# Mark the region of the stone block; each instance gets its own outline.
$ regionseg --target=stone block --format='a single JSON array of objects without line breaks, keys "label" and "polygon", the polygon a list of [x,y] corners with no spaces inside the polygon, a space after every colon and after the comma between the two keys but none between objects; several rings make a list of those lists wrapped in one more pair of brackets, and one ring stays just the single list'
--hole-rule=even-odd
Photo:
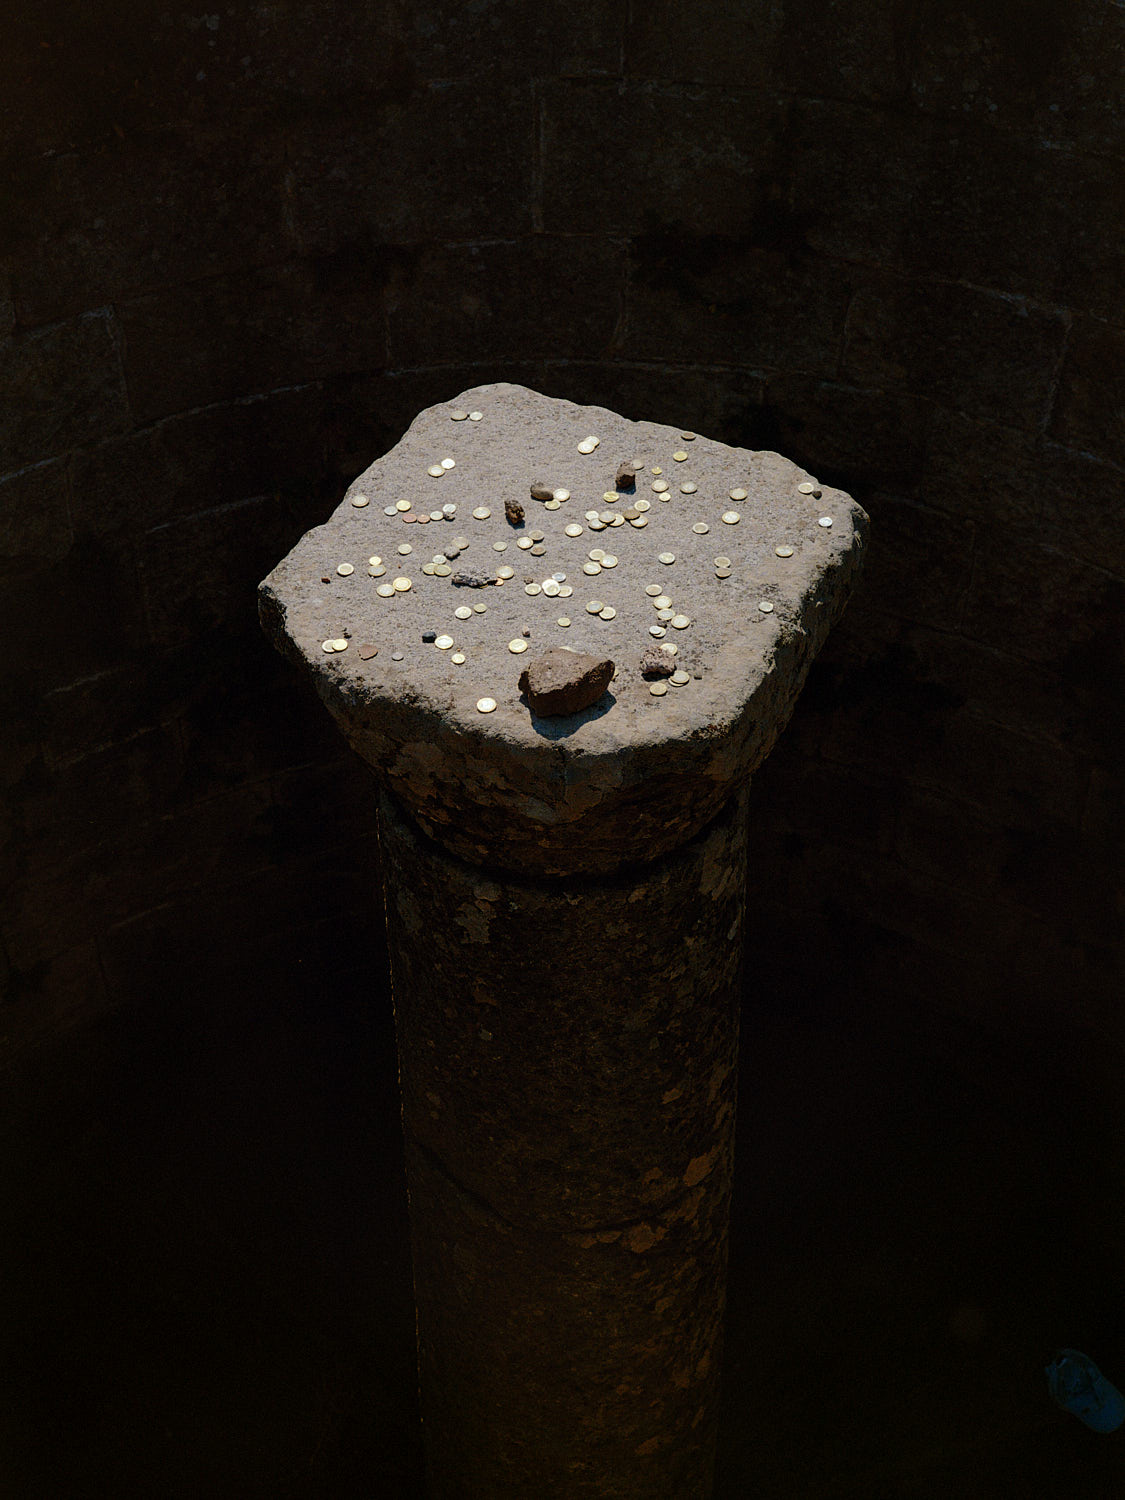
[{"label": "stone block", "polygon": [[720,234],[696,235],[689,226],[675,224],[632,237],[625,323],[614,345],[624,359],[663,359],[689,348],[700,361],[729,362],[732,358],[752,368],[773,366],[829,376],[834,374],[851,290],[847,271],[818,257],[795,263],[781,250],[760,249],[749,237],[740,239]]},{"label": "stone block", "polygon": [[387,291],[388,344],[390,365],[440,364],[478,359],[514,361],[528,354],[583,357],[609,346],[617,323],[625,277],[624,254],[619,246],[599,239],[552,236],[533,236],[517,241],[426,247],[412,266],[396,273]]},{"label": "stone block", "polygon": [[75,454],[71,502],[75,529],[85,537],[136,536],[167,522],[224,504],[271,492],[306,507],[344,482],[336,478],[325,452],[337,438],[322,386],[312,385],[299,390],[275,392],[169,418],[140,431],[100,443]]},{"label": "stone block", "polygon": [[754,225],[755,185],[776,167],[778,112],[771,96],[702,85],[680,85],[651,81],[552,81],[541,86],[543,225],[550,232],[605,235],[609,227],[620,223],[623,203],[628,205],[629,224],[639,230],[655,229],[673,220],[689,226],[695,234],[746,235]]},{"label": "stone block", "polygon": [[1055,370],[1063,348],[1067,323],[1062,313],[1042,311],[1027,304],[970,288],[940,283],[914,283],[888,278],[875,278],[857,290],[848,313],[841,372],[855,383],[898,389],[1016,427],[1035,428],[1045,418]]},{"label": "stone block", "polygon": [[876,492],[865,497],[870,514],[876,523],[864,576],[864,598],[907,620],[921,619],[945,629],[956,629],[961,619],[972,572],[975,534],[974,524],[897,496]]},{"label": "stone block", "polygon": [[114,143],[108,150],[59,153],[33,162],[12,189],[8,234],[13,266],[13,293],[20,320],[25,326],[56,320],[130,296],[274,262],[293,252],[286,234],[285,197],[282,188],[286,165],[283,136],[257,125],[238,137],[236,150],[222,126],[215,121],[194,131],[166,131]]},{"label": "stone block", "polygon": [[0,1053],[0,1071],[23,1064],[31,1055],[82,1028],[89,1027],[110,1009],[112,1001],[106,986],[95,941],[88,940],[29,963],[26,968],[8,968],[0,953],[0,977],[4,999],[4,1031]]},{"label": "stone block", "polygon": [[1106,222],[1117,222],[1125,211],[1125,185],[1115,163],[1089,159],[1058,149],[1053,141],[1012,139],[989,128],[963,123],[948,136],[950,150],[929,175],[903,225],[903,255],[913,273],[966,282],[1051,303],[1089,310],[1112,319],[1117,316],[1125,255],[1116,236],[1106,233]]},{"label": "stone block", "polygon": [[[328,524],[307,535],[260,586],[262,626],[283,654],[309,670],[352,747],[382,775],[425,832],[462,857],[554,875],[611,870],[627,859],[655,858],[702,826],[775,742],[811,660],[843,606],[862,555],[866,516],[847,496],[826,486],[816,495],[802,470],[774,453],[730,449],[707,438],[550,398],[510,383],[473,387],[417,416],[402,441],[355,482],[376,502],[358,513],[345,501]],[[436,612],[461,607],[462,592],[417,562],[432,546],[379,501],[410,496],[426,514],[450,495],[469,543],[466,564],[511,545],[500,502],[545,475],[567,483],[572,510],[543,514],[545,561],[535,560],[540,578],[560,567],[583,585],[559,626],[551,593],[529,597],[518,582],[488,591],[487,616],[449,622],[449,641],[422,642]],[[673,567],[660,586],[676,589],[681,612],[669,621],[688,670],[658,722],[658,698],[641,678],[619,673],[609,705],[584,711],[543,732],[518,698],[515,656],[566,629],[568,646],[615,660],[646,643],[654,626],[651,567]],[[694,490],[659,499],[667,480],[652,480],[648,513],[620,516],[619,565],[594,581],[581,574],[590,536],[563,536],[566,519],[605,509],[605,487],[625,456],[672,471],[681,449]],[[389,557],[402,576],[376,586],[354,565],[369,554]],[[714,556],[725,545],[738,560],[738,584],[715,577]],[[390,648],[369,659],[329,644],[350,636]],[[324,582],[342,561],[352,565],[340,588]],[[410,561],[394,561],[400,546],[416,549]],[[555,742],[580,733],[576,751]]]},{"label": "stone block", "polygon": [[824,99],[797,98],[792,103],[780,150],[782,154],[777,171],[777,218],[788,225],[789,240],[795,247],[862,264],[910,269],[911,222],[933,194],[932,182],[940,182],[954,149],[947,136],[928,119]]},{"label": "stone block", "polygon": [[906,72],[902,51],[902,18],[892,6],[865,5],[859,15],[852,0],[819,0],[813,4],[797,4],[783,3],[770,9],[783,11],[773,72],[773,86],[803,96],[831,93],[832,97],[875,103],[899,103],[905,94]]},{"label": "stone block", "polygon": [[1125,469],[1115,464],[1104,463],[1089,454],[1048,443],[1043,445],[1039,484],[1044,541],[1097,567],[1125,578]]},{"label": "stone block", "polygon": [[1125,329],[1090,318],[1077,319],[1071,332],[1062,366],[1050,426],[1050,435],[1060,443],[1125,467]]},{"label": "stone block", "polygon": [[27,333],[17,333],[0,342],[0,447],[6,472],[64,454],[67,450],[128,430],[130,414],[118,348],[119,330],[111,312],[105,309]]},{"label": "stone block", "polygon": [[754,442],[790,453],[817,475],[847,476],[853,485],[901,488],[914,483],[923,470],[931,408],[923,399],[900,392],[858,387],[841,381],[826,381],[800,373],[781,373],[769,376]]},{"label": "stone block", "polygon": [[125,341],[125,370],[137,420],[150,421],[186,410],[340,374],[383,367],[387,355],[383,308],[367,287],[317,275],[315,269],[299,263],[207,279],[118,303],[118,312]]},{"label": "stone block", "polygon": [[976,892],[981,901],[989,903],[1004,892],[999,889],[1004,844],[996,820],[958,800],[912,787],[899,801],[893,851],[904,866],[966,894]]},{"label": "stone block", "polygon": [[1094,154],[1120,155],[1122,140],[1122,80],[1120,58],[1125,32],[1118,9],[1095,0],[1075,0],[1063,10],[1048,0],[1012,7],[1003,0],[965,1],[915,11],[905,23],[900,39],[908,69],[911,102],[941,119],[980,124],[1007,136],[1048,140]]},{"label": "stone block", "polygon": [[1122,610],[1125,605],[1125,581],[1036,539],[981,528],[974,574],[963,620],[965,634],[1017,656],[1046,664],[1059,664],[1097,641],[1110,621],[1123,621]]},{"label": "stone block", "polygon": [[1041,434],[939,407],[933,410],[924,467],[915,490],[918,498],[934,508],[988,525],[1026,529],[1038,527],[1043,515],[1044,494],[1043,475],[1045,461]]},{"label": "stone block", "polygon": [[139,570],[150,641],[159,649],[175,647],[217,631],[243,630],[253,622],[253,585],[278,548],[290,544],[298,529],[272,497],[257,497],[164,524],[148,532],[139,543]]},{"label": "stone block", "polygon": [[145,632],[133,551],[129,545],[111,549],[93,540],[74,547],[58,562],[17,568],[8,572],[0,593],[0,638],[7,642],[4,655],[9,712],[18,712],[49,689],[119,664],[142,651]]},{"label": "stone block", "polygon": [[704,16],[690,0],[657,0],[629,11],[623,51],[625,77],[641,80],[654,79],[747,89],[778,88],[778,67],[782,60],[779,36],[781,24],[778,5],[714,6]]},{"label": "stone block", "polygon": [[407,245],[476,238],[491,240],[525,234],[532,228],[534,112],[531,87],[526,79],[491,83],[486,89],[474,78],[429,78],[388,108],[371,112],[348,112],[296,123],[289,140],[290,164],[286,190],[294,235],[304,254],[345,253],[363,260],[384,245]]},{"label": "stone block", "polygon": [[69,506],[71,463],[69,459],[45,461],[0,479],[0,570],[22,565],[56,561],[66,555],[73,540]]},{"label": "stone block", "polygon": [[733,446],[753,447],[752,435],[763,408],[766,387],[764,377],[751,370],[664,363],[657,365],[635,362],[589,364],[573,360],[560,365],[548,362],[542,370],[541,387],[546,393],[584,404],[614,406],[628,414],[646,413],[668,425],[706,432]]},{"label": "stone block", "polygon": [[578,0],[571,4],[530,9],[520,0],[489,0],[473,8],[448,5],[441,0],[422,0],[401,11],[397,29],[407,56],[424,78],[459,79],[469,76],[476,83],[482,75],[493,78],[616,74],[620,73],[625,15],[622,7],[609,0]]}]

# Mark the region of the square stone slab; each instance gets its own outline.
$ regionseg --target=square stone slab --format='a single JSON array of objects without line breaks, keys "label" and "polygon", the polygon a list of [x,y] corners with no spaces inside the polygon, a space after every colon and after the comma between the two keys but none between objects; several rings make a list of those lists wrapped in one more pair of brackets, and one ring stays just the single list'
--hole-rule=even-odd
[{"label": "square stone slab", "polygon": [[[701,829],[767,754],[790,715],[810,663],[842,610],[860,568],[869,517],[847,494],[827,487],[777,453],[750,451],[503,382],[479,386],[421,412],[400,441],[356,480],[329,521],[307,533],[259,587],[261,624],[278,649],[304,667],[353,748],[377,771],[428,834],[468,860],[545,875],[602,873],[664,853]],[[567,717],[536,717],[517,683],[538,652],[560,645],[614,661],[617,670],[602,698]],[[641,675],[642,654],[657,643],[673,647],[682,678],[654,681]],[[507,567],[513,576],[483,587],[457,586],[461,571],[493,576]],[[625,459],[638,463],[635,489],[614,491],[614,478]],[[554,574],[563,574],[570,596],[542,592]],[[523,506],[522,524],[506,520],[505,501]],[[655,606],[663,598],[674,617],[661,619]],[[531,497],[561,490],[559,504]],[[534,532],[536,552],[516,544]]]}]

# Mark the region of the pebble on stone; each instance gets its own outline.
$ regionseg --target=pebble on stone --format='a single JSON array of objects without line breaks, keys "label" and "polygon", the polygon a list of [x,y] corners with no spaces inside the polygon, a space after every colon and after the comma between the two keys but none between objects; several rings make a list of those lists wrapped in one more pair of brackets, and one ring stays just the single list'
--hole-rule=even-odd
[{"label": "pebble on stone", "polygon": [[541,501],[551,500],[554,496],[554,492],[553,488],[538,482],[531,483],[530,490],[531,498]]},{"label": "pebble on stone", "polygon": [[459,570],[452,578],[452,583],[456,586],[465,586],[478,588],[494,584],[496,580],[492,575],[478,570]]},{"label": "pebble on stone", "polygon": [[519,525],[523,523],[524,519],[524,511],[522,505],[513,499],[506,499],[504,503],[505,509],[505,515],[508,522],[513,525]]},{"label": "pebble on stone", "polygon": [[615,490],[634,488],[636,481],[636,470],[633,463],[626,461],[619,465],[615,475],[614,486]]},{"label": "pebble on stone", "polygon": [[670,676],[675,670],[675,664],[670,654],[659,647],[650,647],[645,649],[641,657],[639,669],[642,675]]},{"label": "pebble on stone", "polygon": [[518,686],[527,694],[530,710],[539,717],[560,716],[576,713],[596,702],[605,691],[613,677],[615,665],[611,659],[574,651],[564,647],[550,647],[521,671]]},{"label": "pebble on stone", "polygon": [[369,660],[378,654],[378,647],[372,644],[364,643],[357,648],[359,657],[363,660]]}]

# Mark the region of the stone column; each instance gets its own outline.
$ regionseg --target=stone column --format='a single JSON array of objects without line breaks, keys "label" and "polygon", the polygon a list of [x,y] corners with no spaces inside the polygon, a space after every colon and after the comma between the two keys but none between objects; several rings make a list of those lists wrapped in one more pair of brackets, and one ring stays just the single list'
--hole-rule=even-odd
[{"label": "stone column", "polygon": [[498,383],[475,388],[420,414],[400,443],[358,479],[329,523],[307,534],[260,588],[262,624],[280,649],[307,670],[350,743],[375,771],[407,1167],[425,1452],[432,1500],[708,1500],[716,1445],[735,1118],[749,777],[773,744],[858,571],[867,519],[859,506],[784,460]]}]

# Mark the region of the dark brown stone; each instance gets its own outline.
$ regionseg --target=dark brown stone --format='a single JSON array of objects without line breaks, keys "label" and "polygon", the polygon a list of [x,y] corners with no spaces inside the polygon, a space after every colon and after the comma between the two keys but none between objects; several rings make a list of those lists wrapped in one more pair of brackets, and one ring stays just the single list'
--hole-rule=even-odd
[{"label": "dark brown stone", "polygon": [[478,588],[493,584],[498,580],[483,571],[475,570],[461,570],[452,576],[451,582],[455,585]]},{"label": "dark brown stone", "polygon": [[364,660],[370,659],[378,654],[378,647],[371,644],[360,644],[357,649],[359,657]]},{"label": "dark brown stone", "polygon": [[676,670],[676,663],[673,657],[658,646],[647,648],[641,656],[639,671],[646,676],[652,675],[669,676]]},{"label": "dark brown stone", "polygon": [[596,702],[606,690],[615,670],[612,660],[574,651],[565,647],[551,647],[528,665],[519,676],[519,688],[527,694],[531,711],[541,717],[576,713]]},{"label": "dark brown stone", "polygon": [[506,520],[513,525],[522,525],[524,521],[524,510],[520,503],[512,499],[506,499],[504,503]]},{"label": "dark brown stone", "polygon": [[531,498],[542,501],[550,500],[553,496],[553,491],[551,487],[537,482],[530,485],[530,492]]},{"label": "dark brown stone", "polygon": [[630,488],[636,485],[636,470],[632,462],[623,462],[618,467],[614,482],[615,489]]}]

